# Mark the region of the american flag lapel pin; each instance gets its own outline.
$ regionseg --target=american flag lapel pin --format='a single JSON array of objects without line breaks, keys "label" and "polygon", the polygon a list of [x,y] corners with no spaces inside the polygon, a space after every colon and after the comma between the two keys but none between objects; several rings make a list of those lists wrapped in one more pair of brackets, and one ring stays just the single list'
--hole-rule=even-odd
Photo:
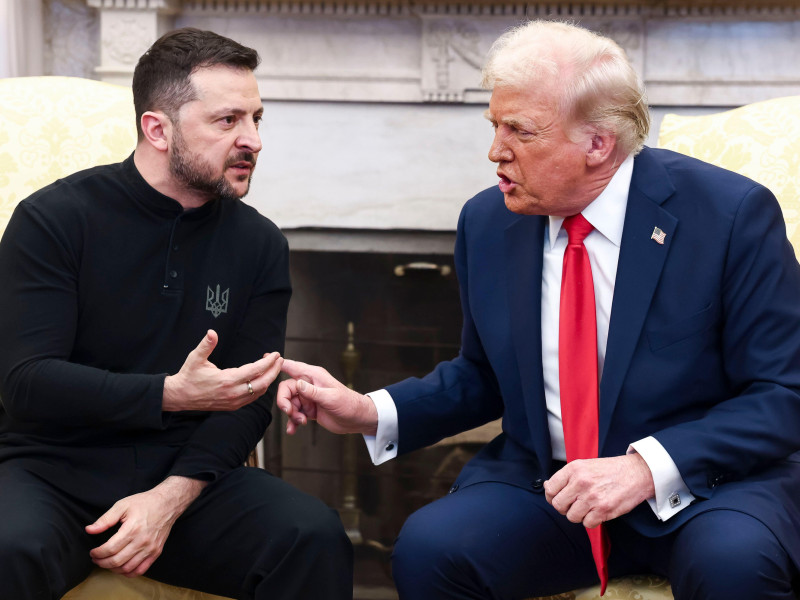
[{"label": "american flag lapel pin", "polygon": [[659,227],[655,227],[651,235],[651,239],[658,243],[658,244],[663,245],[666,237],[666,233],[662,231]]}]

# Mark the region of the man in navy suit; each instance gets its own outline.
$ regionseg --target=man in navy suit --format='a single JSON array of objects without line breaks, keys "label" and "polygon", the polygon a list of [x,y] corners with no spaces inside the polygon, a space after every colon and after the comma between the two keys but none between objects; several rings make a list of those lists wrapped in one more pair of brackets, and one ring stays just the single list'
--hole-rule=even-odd
[{"label": "man in navy suit", "polygon": [[[367,396],[348,390],[320,368],[286,360],[283,369],[293,378],[281,383],[277,403],[289,416],[289,434],[312,417],[334,432],[362,432],[376,464],[503,415],[503,431],[464,468],[448,495],[413,514],[400,532],[393,558],[393,574],[402,599],[522,598],[562,592],[596,583],[599,571],[586,533],[601,525],[610,546],[607,567],[610,577],[650,571],[669,577],[676,599],[792,598],[800,561],[800,425],[800,273],[776,199],[766,188],[741,176],[668,151],[642,148],[650,125],[643,88],[622,50],[612,41],[577,27],[554,22],[531,22],[503,35],[493,46],[484,74],[484,85],[493,91],[487,115],[496,132],[488,157],[498,165],[499,186],[481,192],[465,205],[459,221],[455,254],[464,318],[461,352],[422,379],[409,379]],[[596,457],[566,462],[563,389],[587,369],[559,358],[559,345],[570,343],[560,328],[562,265],[567,244],[564,221],[579,214],[592,228],[585,240],[594,288],[599,401],[595,401]]]}]

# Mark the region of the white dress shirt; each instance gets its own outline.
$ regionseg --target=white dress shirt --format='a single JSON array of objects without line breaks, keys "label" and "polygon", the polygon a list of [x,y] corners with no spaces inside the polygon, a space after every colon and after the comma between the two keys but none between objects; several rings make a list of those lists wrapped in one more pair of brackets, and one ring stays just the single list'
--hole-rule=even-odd
[{"label": "white dress shirt", "polygon": [[[584,241],[591,263],[596,303],[599,376],[602,377],[619,252],[633,166],[633,156],[628,156],[604,190],[581,214],[595,227]],[[542,322],[542,355],[545,395],[553,458],[564,461],[566,457],[560,402],[558,352],[560,295],[563,258],[567,242],[566,231],[562,229],[563,217],[550,217],[544,244],[541,318]],[[659,519],[666,520],[690,504],[694,498],[683,481],[677,467],[661,444],[653,436],[631,443],[627,453],[637,452],[644,458],[653,476],[656,491],[655,498],[647,501]],[[396,456],[398,433],[397,413],[394,403],[386,389],[368,394],[376,405],[379,421],[376,436],[364,436],[373,464],[380,464]]]}]

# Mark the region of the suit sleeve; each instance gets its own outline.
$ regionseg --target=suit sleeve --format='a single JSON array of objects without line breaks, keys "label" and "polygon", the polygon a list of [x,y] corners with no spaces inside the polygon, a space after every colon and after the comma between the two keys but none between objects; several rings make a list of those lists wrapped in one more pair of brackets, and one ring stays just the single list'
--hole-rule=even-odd
[{"label": "suit sleeve", "polygon": [[762,186],[755,186],[743,197],[733,222],[722,281],[721,299],[722,311],[721,344],[724,369],[733,393],[707,409],[702,418],[670,427],[654,435],[674,460],[691,491],[700,497],[709,498],[718,484],[743,478],[783,459],[800,448],[800,283],[800,268],[787,238],[779,205],[773,195]]},{"label": "suit sleeve", "polygon": [[458,277],[463,320],[461,348],[458,356],[452,360],[440,363],[433,371],[422,379],[411,378],[386,388],[397,406],[399,435],[398,452],[405,453],[434,443],[443,438],[478,426],[500,417],[504,407],[497,380],[485,354],[470,308],[468,223],[470,202],[462,211],[459,219],[455,252],[455,264]]},{"label": "suit sleeve", "polygon": [[[277,379],[261,398],[235,411],[225,412],[212,412],[193,433],[175,462],[170,474],[212,481],[234,468],[241,466],[263,435],[271,421],[271,411],[277,389]],[[277,351],[284,354],[287,312],[291,293],[289,270],[289,249],[285,238],[276,229],[273,233],[268,256],[257,285],[257,292],[251,297],[246,314],[231,351],[218,367],[236,367],[257,360],[267,353]]]}]

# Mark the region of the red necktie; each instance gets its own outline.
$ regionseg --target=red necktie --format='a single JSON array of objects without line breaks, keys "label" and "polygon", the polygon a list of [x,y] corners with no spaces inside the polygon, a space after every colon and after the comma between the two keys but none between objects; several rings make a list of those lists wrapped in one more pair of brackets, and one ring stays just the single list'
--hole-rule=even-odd
[{"label": "red necktie", "polygon": [[[569,237],[563,263],[560,303],[559,334],[559,367],[560,397],[567,461],[598,457],[598,406],[599,398],[596,313],[593,281],[589,257],[583,241],[594,227],[580,214],[565,219],[563,225]],[[596,528],[587,529],[597,570],[601,584],[601,596],[605,591],[608,579],[607,560],[610,547],[603,525]]]}]

